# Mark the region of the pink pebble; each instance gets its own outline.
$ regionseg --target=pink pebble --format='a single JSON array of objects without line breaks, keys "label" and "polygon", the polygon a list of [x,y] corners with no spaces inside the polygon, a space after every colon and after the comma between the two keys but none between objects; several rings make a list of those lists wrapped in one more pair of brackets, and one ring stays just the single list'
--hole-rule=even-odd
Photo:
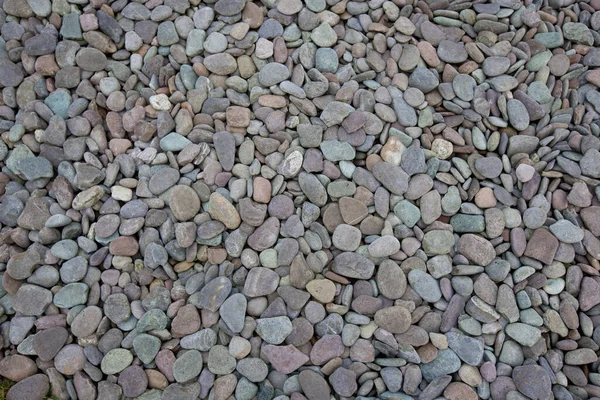
[{"label": "pink pebble", "polygon": [[92,14],[84,14],[80,15],[80,23],[81,27],[84,32],[96,30],[98,29],[98,21],[96,16]]}]

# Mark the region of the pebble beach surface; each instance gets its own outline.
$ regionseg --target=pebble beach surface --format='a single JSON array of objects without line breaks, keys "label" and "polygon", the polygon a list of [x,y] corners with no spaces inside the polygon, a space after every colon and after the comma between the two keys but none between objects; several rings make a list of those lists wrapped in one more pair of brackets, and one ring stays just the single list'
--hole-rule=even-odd
[{"label": "pebble beach surface", "polygon": [[600,395],[600,0],[0,0],[0,376],[14,383],[5,396],[9,400],[122,400],[332,400],[536,399],[589,400]]}]

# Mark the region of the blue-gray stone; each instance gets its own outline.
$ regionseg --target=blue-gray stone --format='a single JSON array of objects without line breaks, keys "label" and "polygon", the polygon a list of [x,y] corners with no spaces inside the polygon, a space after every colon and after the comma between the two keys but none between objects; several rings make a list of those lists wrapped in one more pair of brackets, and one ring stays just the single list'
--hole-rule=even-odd
[{"label": "blue-gray stone", "polygon": [[392,86],[388,87],[388,89],[392,98],[392,103],[397,117],[400,124],[406,127],[411,127],[417,125],[418,119],[416,112],[402,97],[402,92],[398,89]]},{"label": "blue-gray stone", "polygon": [[160,146],[163,151],[181,151],[187,146],[192,143],[189,139],[175,132],[171,132],[160,140]]},{"label": "blue-gray stone", "polygon": [[71,308],[77,305],[85,304],[87,300],[89,288],[86,284],[82,283],[71,283],[66,285],[57,292],[54,296],[53,302],[57,307],[62,308]]},{"label": "blue-gray stone", "polygon": [[[79,19],[79,14],[75,13],[71,13],[64,16],[62,21],[62,25],[60,30],[60,34],[62,35],[63,39],[78,40],[83,40],[82,32]],[[98,11],[99,14],[103,11]]]},{"label": "blue-gray stone", "polygon": [[334,73],[337,71],[339,63],[337,54],[335,50],[331,48],[320,48],[316,50],[315,61],[316,69],[322,72],[327,72]]},{"label": "blue-gray stone", "polygon": [[346,160],[353,160],[355,156],[355,150],[349,143],[336,140],[329,140],[321,142],[320,147],[323,154],[326,159],[330,161],[335,162]]},{"label": "blue-gray stone", "polygon": [[137,323],[136,330],[140,332],[145,332],[153,330],[160,330],[165,329],[169,322],[169,318],[167,316],[162,310],[158,309],[151,309],[143,315]]},{"label": "blue-gray stone", "polygon": [[201,353],[196,350],[187,350],[184,354],[177,358],[173,364],[173,376],[177,382],[186,382],[198,376],[202,370],[203,358]]},{"label": "blue-gray stone", "polygon": [[53,169],[52,165],[48,159],[41,157],[23,158],[18,164],[18,168],[21,175],[27,180],[35,180],[41,178],[53,178]]},{"label": "blue-gray stone", "polygon": [[410,228],[414,227],[419,220],[421,216],[420,209],[414,204],[407,200],[401,200],[396,204],[394,208],[394,212],[401,220],[403,224]]},{"label": "blue-gray stone", "polygon": [[456,214],[451,218],[450,223],[454,229],[454,232],[463,233],[474,233],[483,232],[485,229],[485,220],[484,216],[480,215],[460,214]]},{"label": "blue-gray stone", "polygon": [[448,349],[438,351],[437,357],[432,362],[424,364],[421,364],[421,371],[424,379],[429,382],[443,375],[449,375],[459,370],[461,366],[461,361],[454,351]]},{"label": "blue-gray stone", "polygon": [[71,95],[68,90],[62,89],[57,89],[44,100],[44,103],[52,110],[55,115],[59,115],[64,119],[68,119],[68,109],[72,101]]},{"label": "blue-gray stone", "polygon": [[52,246],[51,251],[53,255],[61,259],[66,260],[73,258],[77,255],[78,250],[78,246],[76,242],[70,239],[66,239],[58,242]]},{"label": "blue-gray stone", "polygon": [[149,334],[142,333],[133,338],[133,347],[136,354],[139,358],[144,364],[150,364],[154,359],[160,349],[161,344],[161,340],[157,337]]},{"label": "blue-gray stone", "polygon": [[484,352],[484,344],[482,340],[457,333],[458,332],[451,331],[446,334],[449,348],[453,350],[459,358],[469,365],[478,366],[482,360]]}]

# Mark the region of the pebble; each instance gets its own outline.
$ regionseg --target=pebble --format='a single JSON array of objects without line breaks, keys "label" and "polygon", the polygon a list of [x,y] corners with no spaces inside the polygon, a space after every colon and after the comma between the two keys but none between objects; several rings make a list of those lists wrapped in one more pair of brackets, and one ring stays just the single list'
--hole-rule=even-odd
[{"label": "pebble", "polygon": [[430,303],[435,303],[441,298],[442,294],[440,290],[438,282],[430,275],[420,270],[412,270],[408,275],[408,281],[416,293],[424,300]]},{"label": "pebble", "polygon": [[256,321],[256,333],[267,343],[277,345],[282,343],[289,335],[292,331],[292,325],[290,319],[287,317],[275,317],[271,318],[261,318]]},{"label": "pebble", "polygon": [[513,371],[512,378],[514,382],[515,388],[525,395],[529,397],[533,396],[542,398],[552,396],[551,391],[551,382],[550,377],[544,368],[538,365],[525,365],[516,367]]},{"label": "pebble", "polygon": [[568,220],[561,220],[549,226],[549,228],[553,235],[560,241],[564,243],[577,243],[584,239],[584,233],[582,229],[574,225]]},{"label": "pebble", "polygon": [[101,367],[102,372],[108,375],[112,375],[121,372],[131,364],[133,360],[133,356],[129,350],[123,349],[113,349],[104,356],[102,360]]},{"label": "pebble", "polygon": [[43,374],[36,374],[22,380],[13,386],[7,391],[6,396],[7,399],[22,400],[28,399],[35,400],[41,400],[45,398],[50,389],[49,378]]}]

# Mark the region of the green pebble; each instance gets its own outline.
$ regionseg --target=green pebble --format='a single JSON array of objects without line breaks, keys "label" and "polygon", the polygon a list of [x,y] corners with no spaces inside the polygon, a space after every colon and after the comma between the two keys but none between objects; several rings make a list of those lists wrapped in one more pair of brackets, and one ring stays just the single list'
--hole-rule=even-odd
[{"label": "green pebble", "polygon": [[471,233],[477,233],[485,231],[485,219],[483,215],[456,214],[451,218],[450,223],[453,227],[455,232],[464,233],[470,232]]},{"label": "green pebble", "polygon": [[101,362],[101,368],[102,372],[108,375],[113,375],[122,371],[126,368],[132,363],[133,359],[133,355],[129,350],[120,348],[115,348],[117,349],[110,350],[104,357]]},{"label": "green pebble", "polygon": [[259,256],[260,262],[263,266],[269,268],[273,269],[277,268],[277,251],[274,249],[269,249],[262,251]]},{"label": "green pebble", "polygon": [[530,308],[523,310],[520,313],[520,321],[529,325],[535,326],[539,326],[538,327],[543,325],[543,320],[541,316],[534,310]]},{"label": "green pebble", "polygon": [[406,226],[410,228],[414,227],[420,218],[421,214],[419,208],[408,200],[402,200],[396,204],[394,208],[394,212],[401,220]]},{"label": "green pebble", "polygon": [[547,33],[539,33],[534,36],[534,38],[547,48],[551,49],[559,47],[564,44],[564,40],[563,35],[559,32],[549,32]]}]

